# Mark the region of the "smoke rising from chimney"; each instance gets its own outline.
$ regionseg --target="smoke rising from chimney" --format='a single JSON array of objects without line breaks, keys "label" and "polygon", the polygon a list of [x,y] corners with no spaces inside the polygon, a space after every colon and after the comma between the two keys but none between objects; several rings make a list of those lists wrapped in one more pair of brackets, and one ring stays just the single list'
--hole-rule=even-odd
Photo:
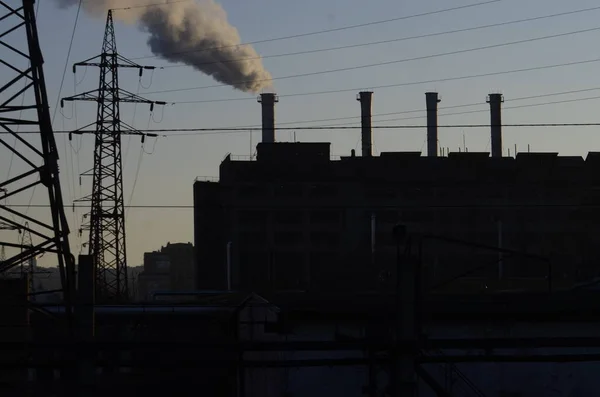
[{"label": "smoke rising from chimney", "polygon": [[[140,5],[156,4],[157,0],[91,0],[82,2],[84,9],[92,15],[103,16],[110,8],[117,9],[113,14],[115,18],[128,23],[136,23],[141,30],[149,34],[148,44],[153,54],[169,61],[186,64],[222,83],[229,85],[242,91],[255,93],[271,87],[271,75],[264,67],[254,48],[249,45],[239,45],[241,40],[237,29],[228,23],[226,11],[213,0],[182,2],[146,7]],[[61,7],[77,5],[80,0],[56,0]],[[126,10],[120,10],[127,7],[133,7]]]}]

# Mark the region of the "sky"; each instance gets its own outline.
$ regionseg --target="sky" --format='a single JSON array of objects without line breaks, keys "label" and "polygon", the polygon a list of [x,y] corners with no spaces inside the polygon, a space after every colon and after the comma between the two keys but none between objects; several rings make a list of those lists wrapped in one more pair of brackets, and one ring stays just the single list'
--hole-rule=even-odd
[{"label": "sky", "polygon": [[[271,57],[277,55],[425,35],[597,7],[594,0],[503,0],[476,7],[384,23],[375,22],[481,2],[476,0],[307,0],[299,1],[249,0],[220,0],[230,24],[238,29],[242,42],[253,42],[360,24],[369,24],[358,28],[259,43],[253,46],[274,78],[273,89],[281,97],[276,110],[277,123],[290,127],[359,123],[360,107],[356,99],[357,91],[374,89],[373,114],[416,112],[374,117],[373,125],[424,125],[425,91],[439,91],[441,98],[439,124],[490,124],[486,95],[500,91],[505,97],[504,123],[582,123],[599,121],[594,111],[599,99],[580,100],[600,96],[598,62],[467,79],[421,83],[428,81],[597,59],[594,50],[600,37],[600,10],[466,32],[291,56]],[[169,242],[193,242],[193,180],[218,177],[218,166],[227,154],[250,156],[261,133],[244,131],[148,138],[142,147],[139,137],[123,137],[125,204],[140,206],[190,206],[186,208],[131,208],[127,215],[127,245],[129,266],[141,265],[144,252],[155,250]],[[120,71],[120,87],[150,99],[170,103],[163,109],[157,107],[151,115],[147,106],[121,105],[122,120],[140,129],[211,128],[261,125],[257,94],[245,93],[226,86],[183,91],[179,89],[218,85],[213,79],[191,68],[153,57],[147,45],[148,35],[133,24],[115,23],[118,53],[141,64],[160,67],[138,79],[137,71]],[[98,71],[91,68],[72,73],[71,64],[100,54],[105,18],[80,14],[69,59],[66,59],[78,7],[59,8],[56,1],[40,0],[38,21],[51,113],[55,111],[58,98],[98,87]],[[600,137],[596,133],[597,127],[504,128],[504,153],[527,150],[585,157],[588,151],[600,151]],[[78,175],[92,168],[93,136],[75,136],[71,142],[65,134],[57,135],[63,193],[66,204],[91,193],[91,178],[83,177],[80,185]],[[331,142],[333,155],[347,155],[359,146],[359,130],[315,131],[278,131],[277,141],[308,141]],[[385,151],[425,151],[425,129],[389,129],[374,132],[375,154]],[[489,151],[489,128],[440,128],[440,146],[456,151],[465,144],[470,151]],[[95,104],[81,102],[74,105],[67,103],[54,119],[54,130],[73,130],[95,121]],[[86,251],[87,232],[78,233],[85,210],[67,208],[67,215],[72,230],[71,243],[74,254]],[[443,56],[432,55],[590,29],[596,30],[530,42]],[[285,79],[277,78],[379,63],[384,65]],[[0,170],[7,170],[8,152],[0,146]],[[351,91],[308,96],[286,96],[292,94],[342,90]],[[41,188],[31,199],[33,203],[45,203]],[[543,95],[591,88],[598,89],[565,95]],[[44,209],[32,208],[29,214],[44,217]],[[568,102],[539,106],[512,107],[558,101]],[[60,84],[66,61],[69,65],[62,89]],[[332,118],[350,118],[338,121],[306,122]],[[11,204],[26,204],[26,200],[14,198]],[[442,109],[467,103],[477,106]],[[0,79],[6,81],[6,70],[0,68]],[[420,57],[425,59],[402,62],[396,61]],[[20,170],[16,165],[11,171],[13,175]]]}]

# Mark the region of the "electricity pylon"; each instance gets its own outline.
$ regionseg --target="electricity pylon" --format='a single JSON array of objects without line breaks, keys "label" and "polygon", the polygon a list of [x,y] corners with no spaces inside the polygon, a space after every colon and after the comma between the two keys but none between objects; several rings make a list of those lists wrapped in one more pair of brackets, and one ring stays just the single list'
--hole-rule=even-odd
[{"label": "electricity pylon", "polygon": [[[34,6],[35,0],[23,0],[20,7],[9,5],[4,1],[0,0],[0,63],[4,68],[0,78],[4,80],[0,85],[0,144],[10,155],[0,155],[0,160],[8,159],[18,175],[0,181],[0,220],[4,229],[11,228],[36,236],[36,245],[6,242],[0,235],[0,246],[11,249],[0,265],[0,273],[4,273],[44,253],[56,254],[67,311],[70,315],[75,283],[74,258],[71,253],[68,237],[69,230],[64,210],[59,177],[58,153],[52,127],[43,69],[43,60],[38,37]],[[28,213],[30,206],[24,204],[32,200],[37,188],[38,192],[36,203],[44,198],[43,209],[35,209],[35,214]],[[22,206],[12,207],[5,202],[8,198]],[[28,132],[18,132],[21,126],[27,126]],[[14,138],[14,142],[8,142],[3,136]]]},{"label": "electricity pylon", "polygon": [[[28,277],[28,290],[30,294],[33,294],[35,291],[35,286],[34,282],[35,278],[37,258],[35,257],[30,257],[26,263],[21,263],[21,270],[20,268],[21,277]],[[31,233],[26,229],[29,229],[29,225],[26,221],[24,229],[26,230],[23,232],[21,241],[22,249],[23,250],[29,249],[34,246],[33,243],[33,239]],[[31,295],[31,300],[34,300],[35,295]]]},{"label": "electricity pylon", "polygon": [[89,59],[75,64],[73,70],[78,66],[92,66],[100,68],[100,77],[99,88],[70,97],[64,98],[63,101],[90,101],[97,102],[97,121],[82,128],[87,128],[95,124],[95,144],[92,195],[78,201],[91,201],[90,222],[83,226],[90,231],[88,243],[89,254],[93,257],[96,274],[96,301],[101,302],[122,302],[129,299],[127,273],[126,239],[121,148],[121,136],[127,134],[144,135],[121,120],[120,103],[142,103],[149,104],[152,111],[155,104],[165,105],[165,102],[150,101],[119,87],[119,68],[138,68],[140,77],[145,69],[154,69],[154,67],[142,66],[130,61],[118,54],[116,44],[112,10],[108,10],[106,25],[101,55]]}]

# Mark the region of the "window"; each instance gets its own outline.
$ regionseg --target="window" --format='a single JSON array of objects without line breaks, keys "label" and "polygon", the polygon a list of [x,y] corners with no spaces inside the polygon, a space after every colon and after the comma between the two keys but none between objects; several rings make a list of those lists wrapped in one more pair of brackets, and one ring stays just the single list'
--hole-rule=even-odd
[{"label": "window", "polygon": [[239,245],[246,247],[250,246],[250,247],[254,246],[263,247],[267,244],[267,236],[265,233],[255,232],[243,232],[239,234]]},{"label": "window", "polygon": [[365,195],[367,198],[380,199],[392,199],[396,197],[396,193],[391,189],[381,188],[370,188],[366,190]]},{"label": "window", "polygon": [[311,224],[322,224],[339,223],[342,214],[338,211],[313,211],[310,215],[310,220]]},{"label": "window", "polygon": [[284,290],[303,289],[305,286],[306,275],[305,274],[305,255],[301,252],[278,252],[273,254],[273,278],[274,288],[277,290]]},{"label": "window", "polygon": [[238,191],[238,196],[248,198],[253,197],[263,197],[268,195],[268,190],[265,186],[253,185],[247,185],[245,186],[241,186]]},{"label": "window", "polygon": [[302,185],[284,184],[280,184],[275,186],[275,197],[303,197],[303,189]]},{"label": "window", "polygon": [[370,221],[373,214],[375,214],[377,224],[384,223],[391,223],[396,224],[399,220],[399,212],[394,210],[380,210],[376,211],[365,211],[364,215],[366,219]]},{"label": "window", "polygon": [[263,225],[267,223],[268,217],[268,211],[238,211],[238,221],[243,224],[252,224]]},{"label": "window", "polygon": [[275,213],[274,214],[274,219],[276,223],[281,224],[301,224],[303,220],[303,211],[280,211]]},{"label": "window", "polygon": [[332,197],[337,195],[337,187],[329,185],[313,185],[310,189],[310,196],[313,197],[317,197],[321,198],[328,197]]},{"label": "window", "polygon": [[312,232],[310,235],[311,244],[318,246],[337,246],[340,242],[340,237],[338,233],[326,232]]},{"label": "window", "polygon": [[400,218],[401,222],[413,222],[417,223],[422,222],[428,222],[433,219],[433,215],[431,211],[425,211],[413,210],[411,211],[404,211],[400,214]]},{"label": "window", "polygon": [[303,234],[300,232],[282,232],[274,234],[274,243],[279,246],[284,246],[295,245],[303,242]]},{"label": "window", "polygon": [[[390,231],[382,232],[377,232],[375,236],[375,241],[376,247],[396,246],[399,243],[393,234],[392,230],[388,230]],[[369,234],[369,242],[371,237]]]}]

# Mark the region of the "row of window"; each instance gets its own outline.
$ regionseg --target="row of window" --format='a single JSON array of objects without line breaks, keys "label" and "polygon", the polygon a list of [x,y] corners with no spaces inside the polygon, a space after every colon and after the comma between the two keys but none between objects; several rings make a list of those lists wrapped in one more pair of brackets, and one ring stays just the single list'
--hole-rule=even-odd
[{"label": "row of window", "polygon": [[[514,188],[509,187],[503,188],[486,187],[482,188],[443,188],[421,187],[403,187],[399,188],[386,186],[382,187],[367,187],[364,191],[364,197],[375,199],[398,199],[409,200],[442,199],[446,200],[479,199],[568,199],[575,195],[600,200],[600,192],[593,188],[585,189],[567,189],[562,187],[550,188],[546,187]],[[333,198],[340,194],[339,187],[335,185],[317,184],[313,185],[301,184],[263,184],[259,185],[249,185],[241,186],[238,190],[238,197],[247,198],[269,197],[290,198],[298,197]]]},{"label": "row of window", "polygon": [[[600,210],[589,210],[584,207],[578,210],[566,208],[550,208],[529,208],[509,210],[468,208],[419,210],[366,210],[362,212],[363,222],[368,222],[374,214],[376,224],[394,224],[399,222],[412,223],[428,223],[435,222],[469,226],[493,224],[498,218],[508,223],[537,223],[550,224],[571,221],[581,222],[588,221],[600,221]],[[240,224],[245,225],[265,226],[270,223],[281,225],[302,225],[306,218],[309,224],[328,224],[337,225],[345,220],[344,210],[322,210],[308,211],[308,217],[304,211],[296,210],[285,211],[245,210],[237,212],[237,219]]]},{"label": "row of window", "polygon": [[[243,224],[267,224],[270,218],[275,224],[290,225],[294,225],[303,224],[305,217],[305,213],[302,211],[274,211],[270,213],[269,211],[238,211],[238,221]],[[338,223],[342,220],[342,214],[340,211],[330,210],[318,210],[309,212],[308,216],[308,220],[311,224]]]},{"label": "row of window", "polygon": [[[278,246],[290,246],[302,244],[308,241],[313,245],[317,245],[334,246],[340,244],[340,234],[331,232],[310,232],[307,240],[302,232],[281,232],[273,234],[273,243]],[[243,246],[264,246],[268,244],[268,234],[264,233],[250,232],[241,232],[239,238],[239,243]]]},{"label": "row of window", "polygon": [[238,196],[243,198],[264,197],[272,196],[282,198],[301,197],[305,196],[317,198],[323,198],[334,197],[338,195],[338,190],[337,186],[331,185],[313,185],[289,184],[282,184],[270,185],[265,184],[261,185],[249,185],[243,186],[238,189]]}]

